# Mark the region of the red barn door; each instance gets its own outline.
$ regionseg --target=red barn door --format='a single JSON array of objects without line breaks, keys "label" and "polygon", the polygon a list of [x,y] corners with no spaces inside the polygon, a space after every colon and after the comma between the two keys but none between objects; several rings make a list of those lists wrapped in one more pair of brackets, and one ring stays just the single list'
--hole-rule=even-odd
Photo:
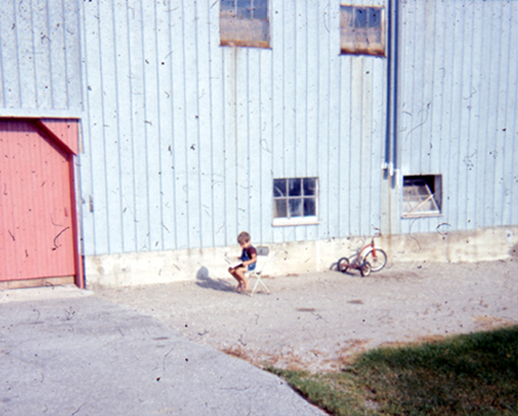
[{"label": "red barn door", "polygon": [[83,287],[80,264],[77,247],[77,233],[73,175],[73,157],[70,145],[74,136],[77,144],[77,122],[68,120],[4,120],[0,121],[0,282],[19,282],[36,285],[54,281],[64,282],[68,279]]}]

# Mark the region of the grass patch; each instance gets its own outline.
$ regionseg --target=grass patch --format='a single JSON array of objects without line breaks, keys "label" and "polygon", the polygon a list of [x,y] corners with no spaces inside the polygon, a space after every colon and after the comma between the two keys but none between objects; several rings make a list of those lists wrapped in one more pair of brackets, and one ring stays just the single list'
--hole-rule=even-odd
[{"label": "grass patch", "polygon": [[395,348],[382,347],[360,355],[357,360],[339,373],[311,374],[306,372],[268,369],[282,377],[310,401],[334,415],[495,415],[518,415],[518,326],[465,335],[453,336],[443,340]]}]

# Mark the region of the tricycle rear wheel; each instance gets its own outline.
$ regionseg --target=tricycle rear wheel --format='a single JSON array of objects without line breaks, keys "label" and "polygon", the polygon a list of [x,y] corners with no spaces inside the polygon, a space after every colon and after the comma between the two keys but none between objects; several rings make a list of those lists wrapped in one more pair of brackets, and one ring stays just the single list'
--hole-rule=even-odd
[{"label": "tricycle rear wheel", "polygon": [[344,257],[338,260],[337,267],[338,271],[345,273],[349,267],[350,263],[348,259],[349,258]]},{"label": "tricycle rear wheel", "polygon": [[360,270],[362,277],[366,277],[370,275],[371,271],[371,266],[369,262],[365,261],[362,265],[360,269]]}]

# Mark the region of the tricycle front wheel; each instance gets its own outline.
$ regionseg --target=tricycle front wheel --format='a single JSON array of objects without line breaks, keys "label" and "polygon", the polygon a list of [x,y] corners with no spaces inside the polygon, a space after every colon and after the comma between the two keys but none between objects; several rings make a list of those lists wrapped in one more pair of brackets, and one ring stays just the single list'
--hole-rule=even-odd
[{"label": "tricycle front wheel", "polygon": [[365,256],[364,259],[366,262],[370,263],[372,272],[377,272],[384,268],[387,262],[387,256],[385,252],[381,249],[377,249],[375,250],[376,256],[374,256],[374,250],[369,251]]}]

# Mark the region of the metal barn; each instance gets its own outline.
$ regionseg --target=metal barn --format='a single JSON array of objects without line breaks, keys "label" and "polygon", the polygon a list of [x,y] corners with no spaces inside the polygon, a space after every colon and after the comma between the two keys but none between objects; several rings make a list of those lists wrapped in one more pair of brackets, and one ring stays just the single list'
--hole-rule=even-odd
[{"label": "metal barn", "polygon": [[[384,236],[381,242],[393,259],[478,260],[509,257],[518,243],[518,74],[518,1],[388,0],[250,0],[246,2],[230,0],[27,0],[3,0],[0,16],[0,125],[11,127],[0,130],[2,187],[15,183],[6,160],[15,155],[25,159],[23,131],[41,129],[46,121],[77,126],[70,166],[69,184],[74,233],[70,234],[75,267],[72,274],[77,283],[118,285],[192,279],[201,274],[225,277],[224,253],[234,248],[237,233],[249,230],[254,243],[270,245],[278,273],[327,270],[337,258],[380,228]],[[17,183],[18,202],[9,204],[3,192],[0,207],[0,253],[19,262],[25,254],[23,244],[12,250],[12,230],[24,216],[20,203],[31,198],[39,183]],[[36,234],[37,252],[51,254],[58,230],[48,212],[36,221],[49,224],[49,234]],[[16,265],[13,271],[5,271],[0,280],[18,280]],[[52,272],[31,274],[29,280],[58,277]],[[29,172],[44,159],[27,159]]]}]

